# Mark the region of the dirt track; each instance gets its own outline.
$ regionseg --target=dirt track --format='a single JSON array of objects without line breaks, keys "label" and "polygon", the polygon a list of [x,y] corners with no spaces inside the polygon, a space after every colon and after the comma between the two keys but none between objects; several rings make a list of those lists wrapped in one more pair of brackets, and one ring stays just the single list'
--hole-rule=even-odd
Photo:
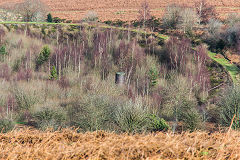
[{"label": "dirt track", "polygon": [[[85,14],[90,10],[96,11],[99,16],[101,20],[115,20],[113,19],[131,20],[136,19],[138,14],[138,9],[140,8],[141,4],[144,0],[101,0],[103,1],[97,0],[41,0],[45,3],[50,7],[54,16],[58,16],[62,18],[70,19],[74,20],[78,20],[84,17]],[[236,12],[240,13],[240,0],[209,0],[209,3],[215,5],[221,17],[226,17],[228,13]],[[183,4],[193,6],[196,0],[146,0],[149,2],[152,14],[158,17],[164,14],[164,8],[168,5],[172,3]],[[0,0],[0,5],[5,4],[13,4],[22,0]]]}]

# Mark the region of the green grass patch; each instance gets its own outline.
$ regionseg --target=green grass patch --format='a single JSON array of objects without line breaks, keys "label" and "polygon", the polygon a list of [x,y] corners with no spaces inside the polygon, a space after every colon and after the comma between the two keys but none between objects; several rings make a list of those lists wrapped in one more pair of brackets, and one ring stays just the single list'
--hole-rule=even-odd
[{"label": "green grass patch", "polygon": [[114,13],[117,15],[124,14],[128,13],[125,11],[118,11]]},{"label": "green grass patch", "polygon": [[153,11],[165,11],[165,8],[163,6],[162,8],[157,8],[151,10]]},{"label": "green grass patch", "polygon": [[28,124],[25,122],[16,122],[16,124],[24,125]]},{"label": "green grass patch", "polygon": [[42,22],[24,22],[10,21],[3,21],[5,22],[0,22],[0,24],[37,24],[42,25],[40,24],[53,25],[71,25],[78,26],[81,24],[69,23],[56,23]]},{"label": "green grass patch", "polygon": [[223,58],[217,58],[215,57],[216,55],[217,54],[209,51],[208,53],[209,57],[215,61],[223,66],[228,72],[232,79],[234,83],[239,83],[239,79],[238,81],[237,77],[240,73],[240,69],[235,65],[230,63],[229,61]]},{"label": "green grass patch", "polygon": [[[117,27],[104,25],[96,26],[98,25],[81,24],[73,23],[56,23],[40,22],[24,22],[10,21],[6,21],[4,22],[0,22],[0,24],[37,24],[42,25],[40,24],[51,25],[61,25],[78,26],[84,26],[95,27],[106,28],[110,28],[126,31],[128,30],[128,28],[121,27]],[[131,32],[134,32],[144,34],[150,34],[152,33],[146,32],[142,30],[133,29],[129,29],[130,33]],[[168,36],[161,34],[155,33],[153,32],[152,34],[154,34],[159,38],[166,40],[168,39]]]}]

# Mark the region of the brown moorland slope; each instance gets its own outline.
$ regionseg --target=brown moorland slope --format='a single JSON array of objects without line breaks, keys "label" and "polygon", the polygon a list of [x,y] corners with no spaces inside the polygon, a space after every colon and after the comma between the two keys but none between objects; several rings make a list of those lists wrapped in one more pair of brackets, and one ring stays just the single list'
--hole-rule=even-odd
[{"label": "brown moorland slope", "polygon": [[61,132],[44,132],[32,130],[22,130],[20,131],[15,131],[5,134],[0,134],[0,159],[122,159],[120,160],[127,159],[239,159],[240,155],[239,151],[240,145],[240,136],[239,132],[233,131],[229,133],[217,133],[209,134],[205,132],[196,132],[190,133],[186,132],[181,134],[161,133],[147,134],[148,135],[140,134],[133,135],[123,134],[119,134],[104,132],[103,131],[83,133],[79,133],[69,130],[65,130]]},{"label": "brown moorland slope", "polygon": [[[78,20],[84,17],[86,13],[90,10],[96,11],[99,16],[101,20],[115,20],[113,19],[131,20],[136,19],[138,14],[138,9],[140,8],[141,4],[144,0],[101,0],[103,1],[95,0],[41,0],[49,6],[54,16],[58,16],[62,18],[70,19],[74,20]],[[183,5],[194,6],[194,3],[199,0],[146,0],[150,5],[151,11],[154,16],[158,17],[162,16],[164,12],[164,8],[170,4],[174,3]],[[240,0],[208,0],[210,5],[215,5],[218,12],[221,17],[226,17],[229,13],[233,13],[235,12],[240,13]],[[0,5],[13,4],[23,0],[0,0]]]}]

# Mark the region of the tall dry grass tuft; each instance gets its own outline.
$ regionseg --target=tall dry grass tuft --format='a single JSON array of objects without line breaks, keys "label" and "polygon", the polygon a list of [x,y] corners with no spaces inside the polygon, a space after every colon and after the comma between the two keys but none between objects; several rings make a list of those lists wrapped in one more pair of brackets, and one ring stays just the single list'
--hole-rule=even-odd
[{"label": "tall dry grass tuft", "polygon": [[11,74],[11,70],[8,65],[9,64],[2,64],[0,67],[0,78],[5,79],[7,81],[11,80],[10,79]]},{"label": "tall dry grass tuft", "polygon": [[26,81],[30,81],[32,78],[32,70],[30,69],[25,69],[21,68],[17,73],[16,78],[17,81],[25,80]]}]

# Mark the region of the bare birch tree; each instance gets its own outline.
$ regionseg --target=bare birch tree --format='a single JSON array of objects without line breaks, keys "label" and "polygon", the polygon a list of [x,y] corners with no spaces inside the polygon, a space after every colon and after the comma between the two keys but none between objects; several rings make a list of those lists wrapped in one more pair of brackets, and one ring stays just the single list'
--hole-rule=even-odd
[{"label": "bare birch tree", "polygon": [[24,2],[16,4],[14,8],[15,12],[21,15],[23,19],[23,21],[27,22],[36,21],[45,21],[48,10],[48,7],[40,0],[25,0]]},{"label": "bare birch tree", "polygon": [[194,30],[192,29],[197,25],[200,18],[198,16],[195,10],[191,8],[182,8],[182,10],[180,12],[179,24],[178,22],[177,27],[178,28],[182,29],[184,33],[188,31]]},{"label": "bare birch tree", "polygon": [[147,20],[151,18],[150,9],[148,2],[145,0],[141,5],[141,7],[139,11],[138,10],[139,16],[139,20],[143,21],[143,28],[145,28],[146,22]]},{"label": "bare birch tree", "polygon": [[199,1],[195,3],[195,7],[198,15],[200,18],[198,23],[201,24],[199,23],[207,24],[209,20],[217,17],[217,14],[214,6],[213,6],[206,2],[208,1],[204,0],[199,0]]}]

